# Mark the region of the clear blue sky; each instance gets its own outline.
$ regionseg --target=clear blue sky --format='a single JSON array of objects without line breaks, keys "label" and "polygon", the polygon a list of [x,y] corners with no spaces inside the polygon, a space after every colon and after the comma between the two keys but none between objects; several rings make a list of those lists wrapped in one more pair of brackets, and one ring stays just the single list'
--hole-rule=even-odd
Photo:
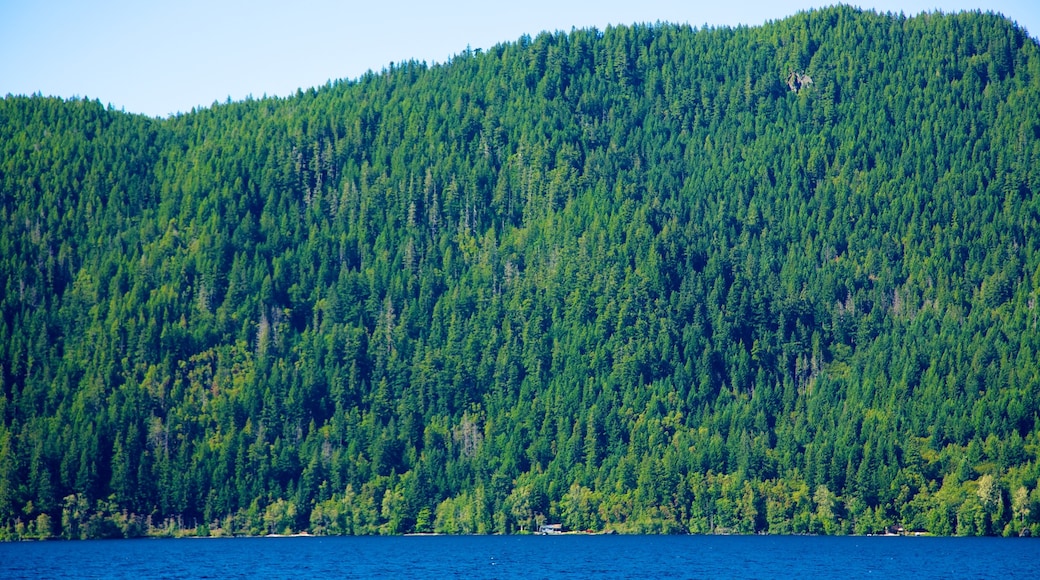
[{"label": "clear blue sky", "polygon": [[[63,97],[86,96],[127,111],[161,117],[229,98],[240,100],[249,95],[289,95],[298,89],[321,85],[330,79],[354,79],[368,70],[380,71],[390,63],[413,59],[430,62],[444,62],[467,47],[484,48],[542,31],[659,21],[715,26],[744,24],[755,25],[834,2],[807,0],[715,0],[710,2],[669,0],[514,0],[510,2],[473,1],[329,0],[0,0],[0,95],[41,93]],[[1040,0],[877,0],[851,3],[864,8],[913,15],[926,10],[958,11],[978,9],[998,11],[1024,26],[1034,38],[1040,34]]]}]

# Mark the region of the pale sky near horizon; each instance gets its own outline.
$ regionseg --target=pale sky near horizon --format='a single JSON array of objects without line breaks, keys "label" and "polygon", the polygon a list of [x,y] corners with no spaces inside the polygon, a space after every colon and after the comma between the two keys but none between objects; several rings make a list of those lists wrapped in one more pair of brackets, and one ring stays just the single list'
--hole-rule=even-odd
[{"label": "pale sky near horizon", "polygon": [[[451,0],[447,2],[298,0],[294,1],[254,0],[0,0],[0,95],[42,94],[66,98],[87,97],[129,112],[161,117],[232,98],[283,96],[336,79],[355,79],[369,70],[379,71],[396,61],[445,62],[468,47],[484,49],[517,39],[524,34],[622,24],[665,22],[715,26],[756,25],[835,2],[811,0],[725,0],[712,2],[663,0],[529,0],[500,3],[471,0]],[[999,12],[1023,26],[1034,39],[1040,35],[1040,0],[868,0],[849,4],[876,11],[915,15],[923,11],[981,10]]]}]

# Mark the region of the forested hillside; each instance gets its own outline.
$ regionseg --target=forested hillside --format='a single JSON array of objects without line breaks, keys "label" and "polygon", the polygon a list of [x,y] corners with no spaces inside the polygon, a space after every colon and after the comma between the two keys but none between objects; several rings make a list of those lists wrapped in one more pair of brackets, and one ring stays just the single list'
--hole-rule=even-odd
[{"label": "forested hillside", "polygon": [[940,534],[1040,534],[1040,310],[1040,45],[1014,24],[992,14],[893,16],[841,7],[799,14],[761,27],[704,29],[658,24],[539,35],[464,54],[441,66],[410,62],[283,98],[228,102],[163,120],[127,114],[90,101],[7,96],[0,107],[0,538],[211,534],[515,533],[558,521],[568,529],[630,532],[869,533],[896,526]]}]

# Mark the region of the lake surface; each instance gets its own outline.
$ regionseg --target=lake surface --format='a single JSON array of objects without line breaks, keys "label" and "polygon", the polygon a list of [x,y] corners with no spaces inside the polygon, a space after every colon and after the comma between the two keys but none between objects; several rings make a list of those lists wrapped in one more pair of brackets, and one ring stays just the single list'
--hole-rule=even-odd
[{"label": "lake surface", "polygon": [[478,536],[167,539],[18,543],[0,544],[0,578],[288,578],[311,577],[354,578],[415,578],[438,577],[477,579],[492,578],[810,578],[829,577],[852,578],[1040,578],[1040,539],[865,537],[689,536],[567,536]]}]

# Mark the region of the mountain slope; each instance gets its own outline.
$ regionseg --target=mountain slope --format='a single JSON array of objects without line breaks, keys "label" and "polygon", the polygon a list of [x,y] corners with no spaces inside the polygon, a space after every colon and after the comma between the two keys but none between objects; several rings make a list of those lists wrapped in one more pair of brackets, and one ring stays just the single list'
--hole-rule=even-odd
[{"label": "mountain slope", "polygon": [[0,523],[8,536],[88,537],[176,533],[261,533],[309,529],[312,533],[517,532],[554,520],[573,530],[871,533],[896,525],[943,534],[1040,533],[1037,297],[1040,293],[1040,56],[1036,42],[1002,18],[986,14],[928,15],[909,19],[840,7],[806,13],[758,28],[697,30],[665,24],[528,36],[433,68],[411,62],[287,98],[231,103],[160,121],[131,116],[89,102],[9,97],[0,104],[1,257]]}]

